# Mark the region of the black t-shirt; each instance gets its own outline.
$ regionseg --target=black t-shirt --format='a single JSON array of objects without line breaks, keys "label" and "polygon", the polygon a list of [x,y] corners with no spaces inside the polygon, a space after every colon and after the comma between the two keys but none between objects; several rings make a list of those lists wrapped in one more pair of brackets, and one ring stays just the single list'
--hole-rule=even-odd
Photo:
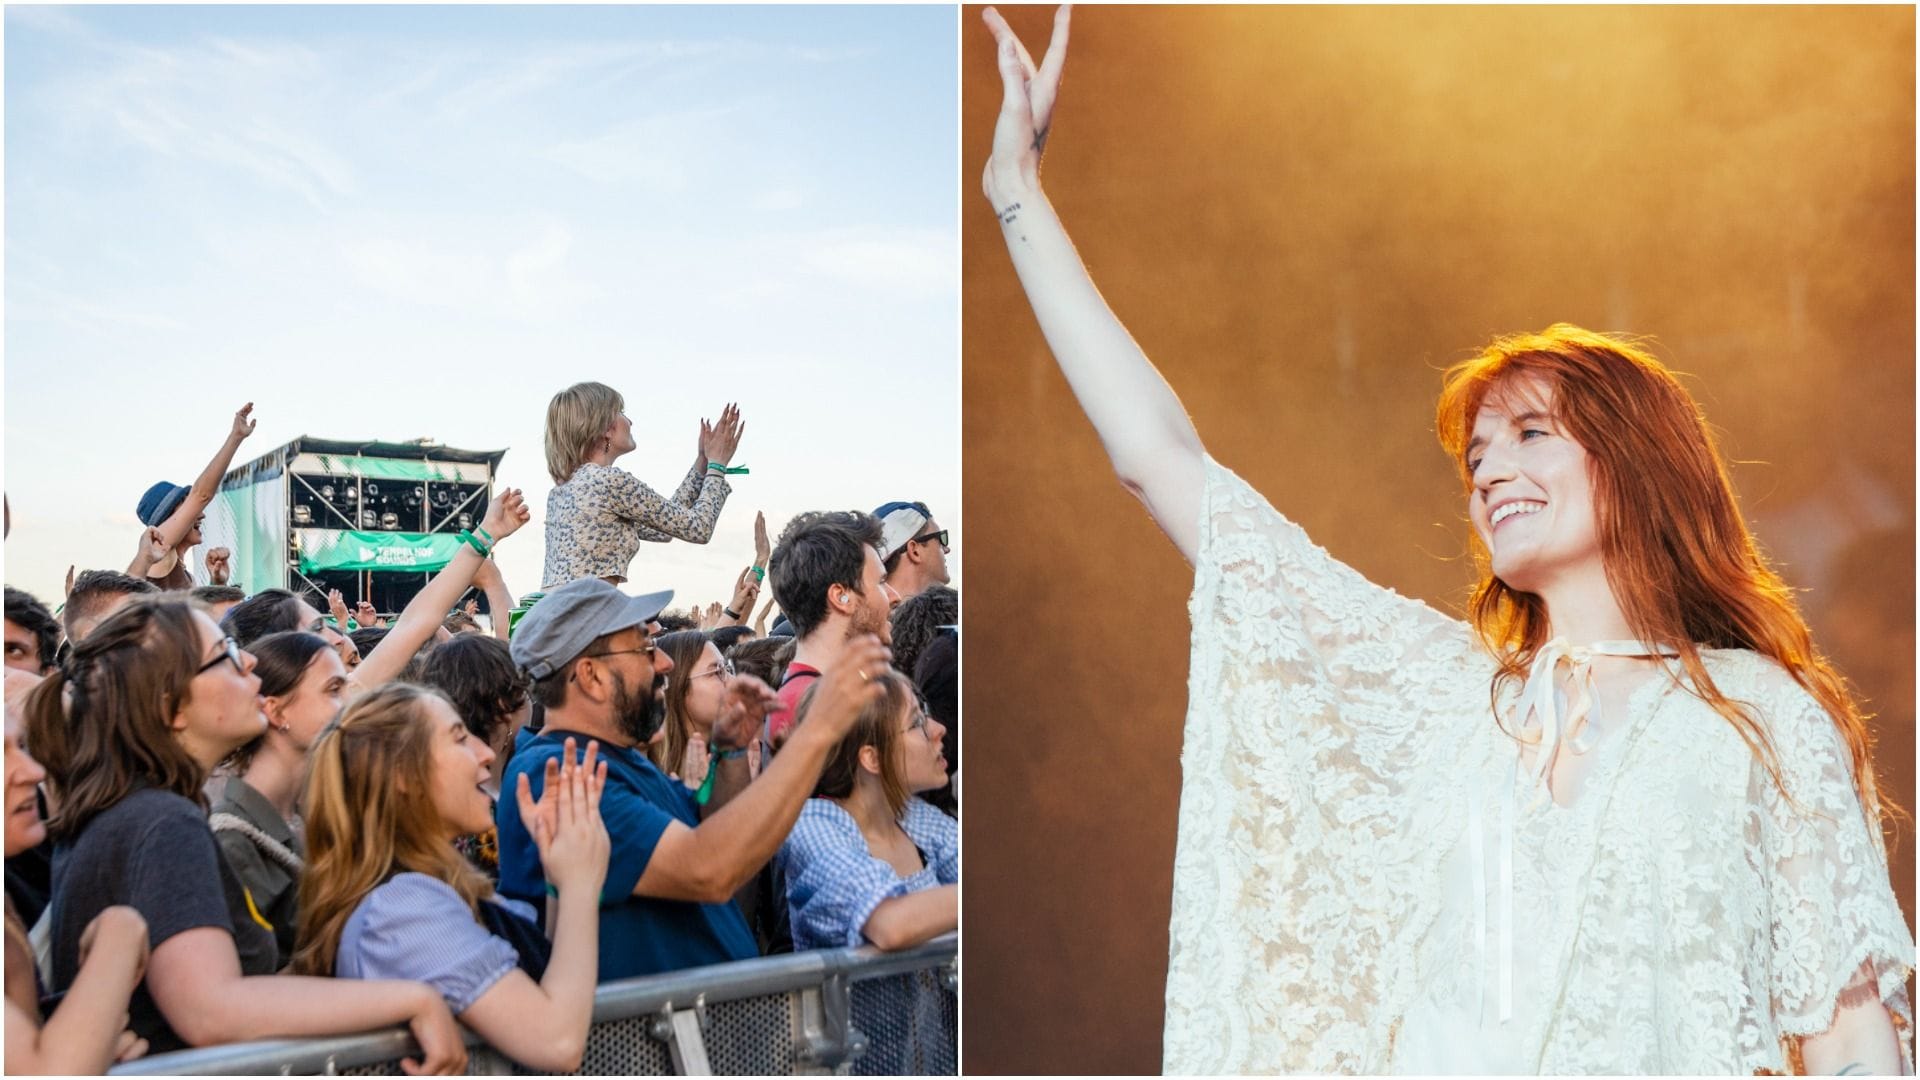
[{"label": "black t-shirt", "polygon": [[[242,887],[221,856],[201,808],[183,796],[143,787],[92,819],[75,838],[55,845],[52,876],[52,991],[64,994],[78,974],[78,943],[88,924],[109,905],[124,904],[137,909],[148,922],[150,947],[154,949],[181,932],[211,925],[231,931],[244,975],[266,975],[274,972],[276,949],[272,933],[252,918]],[[130,1028],[149,1041],[153,1054],[185,1047],[161,1014],[142,981],[129,1003]]]}]

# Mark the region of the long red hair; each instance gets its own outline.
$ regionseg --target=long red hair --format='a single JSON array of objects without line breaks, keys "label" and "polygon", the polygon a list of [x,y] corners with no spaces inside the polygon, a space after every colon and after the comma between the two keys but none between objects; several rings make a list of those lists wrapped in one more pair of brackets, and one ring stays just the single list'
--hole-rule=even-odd
[{"label": "long red hair", "polygon": [[[1631,630],[1642,641],[1673,646],[1698,695],[1733,725],[1774,779],[1782,781],[1766,726],[1719,690],[1701,662],[1699,647],[1751,650],[1776,661],[1825,708],[1849,747],[1857,788],[1865,809],[1878,820],[1882,810],[1873,780],[1869,729],[1844,680],[1816,650],[1790,589],[1768,564],[1744,522],[1715,439],[1698,406],[1671,371],[1635,340],[1556,323],[1542,332],[1499,337],[1477,355],[1446,370],[1435,427],[1443,447],[1457,461],[1470,496],[1474,487],[1464,453],[1482,403],[1542,386],[1552,389],[1549,407],[1558,424],[1589,456],[1599,543],[1608,581]],[[1513,589],[1491,573],[1490,554],[1476,532],[1471,543],[1480,575],[1468,607],[1478,635],[1500,663],[1492,693],[1508,682],[1523,680],[1550,627],[1541,597]]]}]

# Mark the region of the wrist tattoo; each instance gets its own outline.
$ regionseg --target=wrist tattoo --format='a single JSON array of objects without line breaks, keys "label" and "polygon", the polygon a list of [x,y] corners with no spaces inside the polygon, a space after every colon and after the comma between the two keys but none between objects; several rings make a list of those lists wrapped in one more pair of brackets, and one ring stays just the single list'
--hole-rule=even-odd
[{"label": "wrist tattoo", "polygon": [[1044,146],[1050,130],[1050,125],[1047,127],[1042,127],[1036,132],[1032,146],[1036,153],[1040,153],[1044,151]]},{"label": "wrist tattoo", "polygon": [[1002,225],[1008,225],[1017,219],[1018,213],[1022,208],[1022,204],[1015,203],[998,212],[999,219]]},{"label": "wrist tattoo", "polygon": [[1869,1071],[1862,1063],[1856,1062],[1848,1064],[1837,1071],[1834,1075],[1838,1076],[1859,1075],[1869,1075]]}]

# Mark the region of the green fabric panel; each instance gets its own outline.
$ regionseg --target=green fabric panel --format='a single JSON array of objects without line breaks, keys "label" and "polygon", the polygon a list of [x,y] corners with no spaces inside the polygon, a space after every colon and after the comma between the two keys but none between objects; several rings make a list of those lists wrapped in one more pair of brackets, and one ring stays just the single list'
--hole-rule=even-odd
[{"label": "green fabric panel", "polygon": [[457,535],[305,529],[299,566],[302,572],[353,570],[430,572],[443,568],[464,543]]},{"label": "green fabric panel", "polygon": [[455,478],[451,467],[443,471],[439,464],[431,461],[357,456],[319,455],[315,455],[325,466],[327,472],[337,475],[355,475],[369,478],[429,481],[450,481]]},{"label": "green fabric panel", "polygon": [[239,488],[217,492],[209,517],[223,513],[234,531],[231,584],[238,585],[251,594],[267,588],[285,587],[287,575],[284,550],[285,526],[280,523],[284,516],[284,479],[276,479]]}]

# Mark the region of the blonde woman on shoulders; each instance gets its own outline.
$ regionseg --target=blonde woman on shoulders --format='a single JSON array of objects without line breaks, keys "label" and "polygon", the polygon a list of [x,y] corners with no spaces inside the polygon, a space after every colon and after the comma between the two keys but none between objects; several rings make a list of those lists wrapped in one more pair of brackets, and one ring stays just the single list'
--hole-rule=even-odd
[{"label": "blonde woman on shoulders", "polygon": [[726,476],[746,470],[729,468],[744,429],[737,404],[726,405],[717,424],[702,420],[696,461],[670,499],[612,463],[637,447],[621,394],[604,384],[584,381],[556,394],[548,408],[545,441],[548,469],[557,485],[548,496],[543,584],[547,589],[583,577],[599,577],[617,585],[627,580],[627,570],[642,541],[665,542],[676,539],[704,545],[711,537],[719,514],[731,489]]}]

